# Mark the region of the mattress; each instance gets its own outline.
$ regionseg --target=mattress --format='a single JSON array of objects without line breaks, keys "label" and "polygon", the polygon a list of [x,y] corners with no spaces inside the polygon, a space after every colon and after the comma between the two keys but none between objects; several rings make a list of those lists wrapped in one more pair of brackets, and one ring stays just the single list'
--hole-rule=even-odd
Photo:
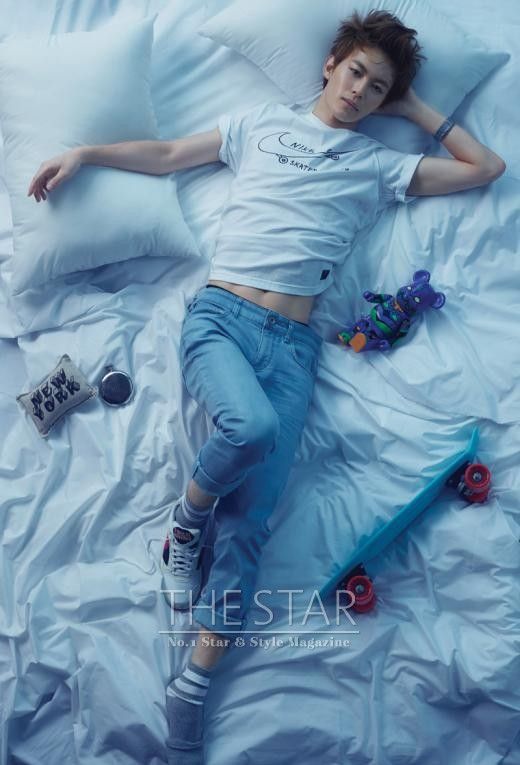
[{"label": "mattress", "polygon": [[[519,558],[520,340],[518,244],[520,155],[511,135],[520,118],[517,93],[520,19],[514,0],[490,6],[485,0],[435,1],[436,8],[512,56],[467,96],[455,114],[458,122],[507,161],[506,174],[489,186],[396,206],[359,238],[332,286],[318,297],[309,323],[324,339],[312,405],[285,491],[270,518],[271,535],[263,553],[257,588],[303,591],[291,635],[261,634],[228,652],[215,670],[207,699],[205,747],[207,765],[405,765],[515,765],[520,762]],[[10,764],[157,765],[166,761],[165,686],[186,663],[192,644],[178,632],[188,625],[188,614],[174,618],[163,597],[159,560],[171,503],[186,487],[196,454],[215,425],[184,389],[179,362],[179,337],[188,299],[206,282],[220,216],[232,176],[229,168],[217,163],[176,173],[179,202],[202,255],[192,260],[149,256],[74,274],[13,300],[8,291],[12,233],[9,198],[3,180],[0,189],[0,414],[1,431],[0,492],[1,555],[0,648],[1,762]],[[287,97],[249,60],[197,33],[201,23],[227,3],[186,1],[171,4],[173,39],[179,54],[179,75],[162,91],[180,104],[175,125],[161,123],[163,139],[212,129],[220,113],[263,100],[287,101]],[[475,426],[480,430],[479,459],[492,469],[492,489],[487,504],[470,505],[448,491],[372,563],[369,570],[379,597],[376,610],[336,624],[331,603],[324,606],[329,623],[311,595],[326,583],[333,563],[341,562],[425,485],[445,459],[463,446]],[[336,335],[363,306],[363,289],[392,291],[417,268],[427,268],[448,299],[444,309],[414,326],[406,343],[387,354],[354,354],[339,344]],[[109,364],[130,374],[136,387],[131,405],[109,409],[97,396],[60,422],[46,439],[41,438],[15,398],[37,383],[67,352],[93,386]],[[169,2],[49,2],[4,2],[0,35],[96,30],[114,18],[141,18],[165,9]],[[282,629],[287,615],[285,603],[279,603],[274,625]],[[156,82],[165,86],[166,73],[156,72]]]}]

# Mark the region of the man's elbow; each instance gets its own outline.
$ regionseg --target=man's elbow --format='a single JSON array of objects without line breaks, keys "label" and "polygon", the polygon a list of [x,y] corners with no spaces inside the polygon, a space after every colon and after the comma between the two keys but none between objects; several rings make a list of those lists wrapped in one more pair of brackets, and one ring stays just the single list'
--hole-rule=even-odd
[{"label": "man's elbow", "polygon": [[499,158],[494,162],[490,165],[488,170],[489,176],[489,180],[492,181],[498,179],[502,175],[503,175],[506,169],[506,164],[503,159]]}]

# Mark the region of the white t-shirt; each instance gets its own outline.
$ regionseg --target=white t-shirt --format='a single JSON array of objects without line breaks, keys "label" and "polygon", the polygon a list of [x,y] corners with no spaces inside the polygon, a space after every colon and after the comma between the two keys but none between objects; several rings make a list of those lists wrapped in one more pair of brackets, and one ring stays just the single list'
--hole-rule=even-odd
[{"label": "white t-shirt", "polygon": [[341,128],[331,128],[310,112],[297,113],[297,108],[275,103],[263,103],[249,110],[219,117],[218,128],[223,140],[219,157],[234,173],[227,204],[222,215],[209,277],[268,290],[297,295],[317,295],[331,285],[335,266],[344,262],[357,232],[372,222],[382,207],[399,201],[408,203],[417,197],[404,195],[418,163],[425,154],[407,154],[392,150],[361,133]]}]

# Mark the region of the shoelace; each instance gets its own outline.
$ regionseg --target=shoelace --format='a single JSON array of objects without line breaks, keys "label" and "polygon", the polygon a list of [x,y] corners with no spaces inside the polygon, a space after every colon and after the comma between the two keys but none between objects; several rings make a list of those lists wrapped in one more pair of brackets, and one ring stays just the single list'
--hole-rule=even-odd
[{"label": "shoelace", "polygon": [[170,553],[172,557],[171,562],[174,575],[189,576],[193,567],[197,560],[198,556],[198,551],[192,549],[198,545],[198,539],[195,539],[188,543],[181,544],[177,541],[172,533],[170,540]]}]

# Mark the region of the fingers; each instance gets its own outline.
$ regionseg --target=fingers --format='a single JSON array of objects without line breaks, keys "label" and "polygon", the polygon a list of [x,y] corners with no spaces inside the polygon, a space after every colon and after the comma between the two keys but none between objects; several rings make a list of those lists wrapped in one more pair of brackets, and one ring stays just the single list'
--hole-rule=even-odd
[{"label": "fingers", "polygon": [[48,182],[60,171],[54,164],[46,163],[42,163],[30,183],[27,194],[29,196],[34,195],[36,201],[46,200],[46,192],[48,192]]},{"label": "fingers", "polygon": [[28,193],[28,196],[32,196],[30,195],[33,194],[36,201],[39,202],[46,199],[45,192],[47,189],[42,185],[44,184],[37,183],[33,187],[31,193]]},{"label": "fingers", "polygon": [[53,176],[48,171],[41,174],[37,174],[33,179],[30,184],[27,195],[30,196],[34,194],[35,200],[38,202],[47,198],[46,194],[57,185],[55,177],[52,181],[48,179]]},{"label": "fingers", "polygon": [[33,178],[31,181],[29,186],[27,195],[30,196],[34,193],[36,198],[36,192],[38,191],[39,185],[41,181],[41,174],[37,173]]},{"label": "fingers", "polygon": [[40,201],[41,193],[41,179],[36,175],[32,180],[30,184],[28,189],[27,196],[30,196],[34,194],[35,199],[38,203]]}]

